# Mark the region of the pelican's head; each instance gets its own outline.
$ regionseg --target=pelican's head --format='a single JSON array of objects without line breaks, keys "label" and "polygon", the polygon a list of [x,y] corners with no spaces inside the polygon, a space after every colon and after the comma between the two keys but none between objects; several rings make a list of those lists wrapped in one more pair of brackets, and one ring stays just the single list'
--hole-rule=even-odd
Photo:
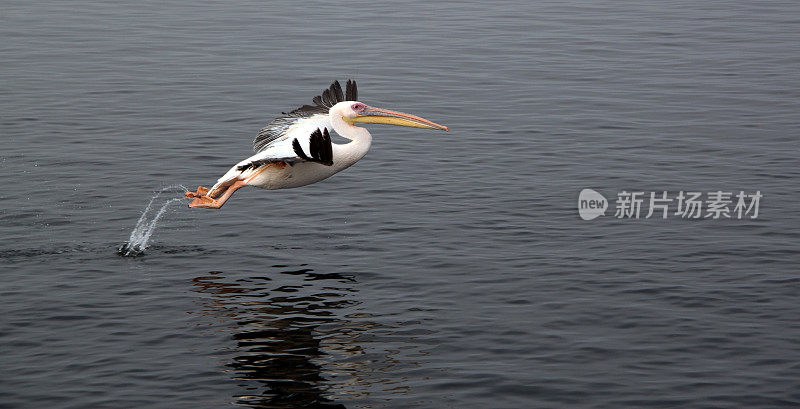
[{"label": "pelican's head", "polygon": [[432,122],[420,117],[408,114],[372,107],[357,101],[345,101],[337,104],[331,109],[331,112],[337,112],[341,115],[343,120],[352,125],[358,123],[364,123],[385,124],[428,129],[433,129],[449,131],[448,127]]}]

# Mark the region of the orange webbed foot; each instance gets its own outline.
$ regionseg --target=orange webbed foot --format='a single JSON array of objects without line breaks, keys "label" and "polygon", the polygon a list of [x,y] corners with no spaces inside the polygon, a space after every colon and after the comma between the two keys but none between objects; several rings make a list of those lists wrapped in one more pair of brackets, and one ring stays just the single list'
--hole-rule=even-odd
[{"label": "orange webbed foot", "polygon": [[203,208],[218,209],[222,206],[215,200],[207,196],[197,196],[189,205],[190,208]]},{"label": "orange webbed foot", "polygon": [[187,193],[186,197],[195,199],[189,205],[190,208],[194,208],[198,207],[214,209],[220,209],[236,190],[248,185],[243,181],[236,181],[236,182],[227,187],[223,193],[214,199],[208,195],[209,189],[199,186],[197,192],[191,192]]},{"label": "orange webbed foot", "polygon": [[192,198],[198,198],[206,195],[209,191],[209,189],[201,186],[199,186],[196,192],[186,192],[186,197],[191,199]]}]

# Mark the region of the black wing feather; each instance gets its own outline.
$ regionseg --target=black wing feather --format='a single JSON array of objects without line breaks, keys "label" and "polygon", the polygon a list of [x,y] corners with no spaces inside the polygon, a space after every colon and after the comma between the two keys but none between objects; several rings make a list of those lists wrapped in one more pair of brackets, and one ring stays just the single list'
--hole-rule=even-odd
[{"label": "black wing feather", "polygon": [[323,148],[321,158],[324,162],[321,163],[331,166],[333,164],[332,155],[333,157],[332,150],[332,143],[330,135],[327,129],[325,129],[323,135],[324,138],[323,143]]},{"label": "black wing feather", "polygon": [[333,163],[332,158],[332,145],[330,136],[327,129],[321,130],[317,128],[310,136],[309,144],[310,150],[310,156],[304,152],[297,138],[294,139],[292,143],[293,150],[298,157],[306,161],[319,163],[330,167]]},{"label": "black wing feather", "polygon": [[339,82],[337,81],[336,81],[332,84],[331,89],[332,93],[335,98],[336,98],[337,102],[345,101],[346,100]]},{"label": "black wing feather", "polygon": [[[347,92],[346,97],[338,80],[332,83],[329,88],[324,90],[321,95],[314,97],[313,101],[317,109],[323,108],[330,109],[339,102],[348,101],[357,101],[357,87],[355,81],[351,80],[347,80]],[[308,107],[309,106],[305,106],[300,109]]]},{"label": "black wing feather", "polygon": [[310,137],[309,145],[310,151],[310,156],[315,159],[320,158],[320,150],[323,138],[321,132],[318,128]]},{"label": "black wing feather", "polygon": [[357,87],[355,81],[351,80],[348,80],[346,86],[346,100],[349,101],[357,101],[358,99]]},{"label": "black wing feather", "polygon": [[292,143],[293,149],[296,154],[302,159],[308,161],[312,161],[312,159],[307,156],[300,145],[298,140],[299,139],[295,138]]}]

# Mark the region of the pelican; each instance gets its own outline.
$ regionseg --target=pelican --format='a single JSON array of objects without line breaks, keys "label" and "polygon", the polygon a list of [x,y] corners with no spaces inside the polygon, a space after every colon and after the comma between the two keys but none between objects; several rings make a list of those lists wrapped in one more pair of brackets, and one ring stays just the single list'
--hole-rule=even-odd
[{"label": "pelican", "polygon": [[[370,148],[372,140],[370,132],[354,124],[384,124],[449,131],[448,127],[440,125],[417,116],[369,106],[357,100],[357,87],[355,81],[347,80],[345,94],[338,80],[334,81],[330,87],[313,99],[314,105],[305,105],[275,119],[258,133],[253,143],[253,148],[256,154],[236,164],[210,188],[199,186],[196,192],[187,192],[186,197],[193,200],[188,207],[217,209],[221,208],[235,191],[247,185],[269,190],[293,188],[319,182],[351,166],[364,157]],[[341,144],[331,143],[330,131],[334,131],[350,142]]]}]

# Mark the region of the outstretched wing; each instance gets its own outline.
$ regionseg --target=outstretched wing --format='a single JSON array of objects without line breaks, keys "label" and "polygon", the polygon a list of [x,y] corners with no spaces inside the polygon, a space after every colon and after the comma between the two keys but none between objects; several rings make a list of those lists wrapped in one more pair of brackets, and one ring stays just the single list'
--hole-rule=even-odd
[{"label": "outstretched wing", "polygon": [[332,127],[328,118],[328,110],[341,101],[357,101],[357,87],[355,81],[348,80],[346,84],[346,93],[343,93],[341,85],[338,81],[334,81],[328,89],[324,90],[322,94],[313,98],[314,105],[305,105],[275,119],[265,127],[260,130],[253,143],[254,152],[262,152],[273,144],[286,140],[289,133],[294,133],[297,127],[301,129],[300,134],[308,130],[308,135],[315,129],[324,129],[330,132]]},{"label": "outstretched wing", "polygon": [[328,129],[317,129],[305,138],[292,137],[290,145],[291,153],[289,153],[289,148],[285,142],[271,145],[268,149],[260,153],[237,165],[236,169],[239,171],[244,171],[257,168],[261,166],[273,163],[282,162],[291,164],[302,161],[319,163],[326,166],[332,166],[333,162],[332,143]]},{"label": "outstretched wing", "polygon": [[279,140],[275,141],[261,151],[235,165],[224,175],[218,179],[212,190],[231,184],[236,180],[243,180],[252,176],[263,166],[275,163],[287,163],[291,165],[301,162],[311,162],[329,166],[333,166],[333,148],[329,132],[326,128],[307,129],[308,122],[302,127],[295,127],[290,130]]}]

